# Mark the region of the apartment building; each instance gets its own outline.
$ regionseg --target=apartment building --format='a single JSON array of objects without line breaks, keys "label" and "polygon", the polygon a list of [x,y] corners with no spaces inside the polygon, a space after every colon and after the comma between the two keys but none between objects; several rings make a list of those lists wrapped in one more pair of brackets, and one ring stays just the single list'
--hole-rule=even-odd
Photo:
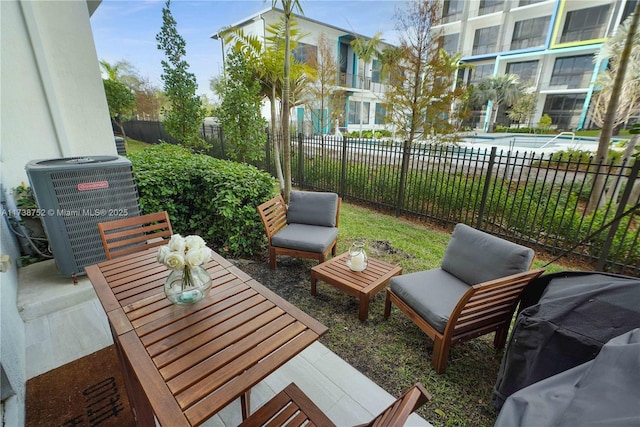
[{"label": "apartment building", "polygon": [[[301,36],[293,54],[300,62],[308,62],[312,56],[317,55],[320,35],[324,34],[337,62],[338,70],[334,87],[344,93],[344,104],[337,119],[337,128],[342,132],[355,132],[363,130],[380,130],[389,128],[385,122],[384,95],[385,85],[382,80],[380,60],[374,59],[366,63],[359,59],[350,43],[357,38],[368,40],[374,35],[365,36],[299,15],[293,15]],[[307,135],[327,134],[336,132],[336,122],[320,123],[317,104],[308,99],[301,99],[304,103],[292,109],[291,120],[297,131]],[[268,8],[229,26],[241,28],[246,35],[255,35],[263,42],[269,36],[268,27],[279,23],[284,16],[283,11],[277,8]],[[212,34],[212,38],[222,41],[223,52],[227,49],[219,33]],[[263,116],[269,118],[270,114],[269,105],[263,107]],[[383,49],[389,45],[383,42],[379,49]],[[329,113],[325,110],[324,118]]]},{"label": "apartment building", "polygon": [[[441,23],[433,29],[443,35],[443,45],[446,51],[462,53],[462,62],[474,65],[460,74],[465,83],[474,84],[487,77],[510,73],[518,75],[521,81],[529,84],[539,96],[533,122],[537,123],[543,114],[548,114],[552,119],[553,126],[565,130],[588,128],[592,125],[587,114],[594,90],[594,82],[599,72],[607,65],[594,61],[594,56],[600,49],[604,41],[614,33],[621,22],[633,12],[638,0],[444,0]],[[489,118],[486,109],[474,113],[468,124],[474,128],[487,129]],[[510,124],[503,107],[498,122],[506,125]]]}]

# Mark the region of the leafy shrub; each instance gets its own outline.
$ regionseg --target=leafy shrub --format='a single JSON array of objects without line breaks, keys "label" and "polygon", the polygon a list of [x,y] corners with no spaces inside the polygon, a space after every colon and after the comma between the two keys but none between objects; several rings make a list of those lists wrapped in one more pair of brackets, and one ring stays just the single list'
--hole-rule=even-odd
[{"label": "leafy shrub", "polygon": [[256,209],[257,205],[271,198],[275,182],[272,177],[252,166],[213,158],[206,155],[192,153],[183,147],[166,144],[159,144],[130,156],[133,166],[139,192],[142,211],[148,213],[166,210],[169,214],[174,232],[181,234],[197,234],[204,238],[216,251],[224,255],[238,256],[251,255],[263,248],[265,243],[264,230]]}]

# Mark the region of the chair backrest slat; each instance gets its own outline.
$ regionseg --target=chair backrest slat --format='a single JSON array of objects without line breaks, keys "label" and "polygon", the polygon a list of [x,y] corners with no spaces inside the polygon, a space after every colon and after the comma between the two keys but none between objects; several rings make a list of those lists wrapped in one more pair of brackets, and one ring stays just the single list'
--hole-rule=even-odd
[{"label": "chair backrest slat", "polygon": [[266,230],[267,236],[270,242],[271,237],[287,225],[287,218],[286,220],[287,210],[286,205],[281,195],[278,195],[272,199],[259,205],[257,209],[260,215]]},{"label": "chair backrest slat", "polygon": [[375,418],[365,426],[374,427],[382,427],[403,426],[410,415],[418,408],[431,399],[430,395],[421,383],[417,383],[408,390]]},{"label": "chair backrest slat", "polygon": [[168,239],[172,234],[172,229],[168,215],[165,211],[156,213],[132,217],[111,221],[99,223],[98,228],[106,255],[108,259],[129,254],[146,248],[158,246],[166,244]]},{"label": "chair backrest slat", "polygon": [[482,330],[484,325],[495,325],[510,320],[517,305],[521,293],[529,282],[543,273],[545,269],[538,269],[528,271],[492,281],[472,286],[459,301],[452,313],[444,333],[449,333],[456,340],[459,335],[464,335],[469,329],[477,329]]}]

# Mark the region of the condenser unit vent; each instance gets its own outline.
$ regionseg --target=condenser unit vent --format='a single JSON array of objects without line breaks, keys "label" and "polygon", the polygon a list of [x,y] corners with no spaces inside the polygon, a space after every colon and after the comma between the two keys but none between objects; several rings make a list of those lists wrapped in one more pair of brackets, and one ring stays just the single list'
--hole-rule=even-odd
[{"label": "condenser unit vent", "polygon": [[89,156],[85,157],[62,158],[30,161],[25,167],[44,225],[58,270],[65,278],[84,273],[84,267],[107,259],[97,229],[97,223],[140,215],[139,199],[131,163],[127,158],[115,156]]}]

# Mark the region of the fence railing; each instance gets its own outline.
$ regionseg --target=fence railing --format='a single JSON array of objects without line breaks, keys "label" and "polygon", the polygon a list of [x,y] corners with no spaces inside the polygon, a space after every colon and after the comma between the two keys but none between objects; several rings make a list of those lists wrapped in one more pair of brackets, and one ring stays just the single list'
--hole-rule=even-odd
[{"label": "fence railing", "polygon": [[[303,189],[338,192],[344,199],[360,202],[388,212],[449,226],[462,222],[501,237],[543,250],[553,255],[566,257],[573,262],[587,264],[595,270],[640,275],[640,230],[637,212],[640,202],[640,163],[626,160],[619,164],[603,164],[592,158],[585,160],[579,157],[562,157],[509,150],[465,148],[460,146],[419,144],[328,136],[305,137],[299,135],[290,139],[292,150],[292,184]],[[203,125],[203,133],[212,145],[210,155],[225,159],[225,142],[218,128],[207,130]],[[585,211],[596,177],[603,177],[607,183],[597,197],[601,206],[591,214]],[[275,176],[273,141],[267,141],[265,159],[253,164]]]},{"label": "fence railing", "polygon": [[[562,255],[577,263],[588,263],[592,269],[629,274],[640,274],[640,231],[636,214],[640,201],[639,162],[624,161],[620,164],[602,164],[591,158],[586,161],[576,156],[557,157],[550,155],[500,150],[496,147],[484,150],[453,146],[402,143],[326,136],[307,138],[300,136],[292,139],[292,178],[295,186],[305,189],[337,192],[344,198],[364,203],[397,215],[423,219],[449,226],[462,222],[501,237],[544,250],[553,255]],[[601,207],[589,215],[585,211],[596,176],[605,177],[606,185],[598,197]],[[275,173],[271,163],[267,171]]]}]

